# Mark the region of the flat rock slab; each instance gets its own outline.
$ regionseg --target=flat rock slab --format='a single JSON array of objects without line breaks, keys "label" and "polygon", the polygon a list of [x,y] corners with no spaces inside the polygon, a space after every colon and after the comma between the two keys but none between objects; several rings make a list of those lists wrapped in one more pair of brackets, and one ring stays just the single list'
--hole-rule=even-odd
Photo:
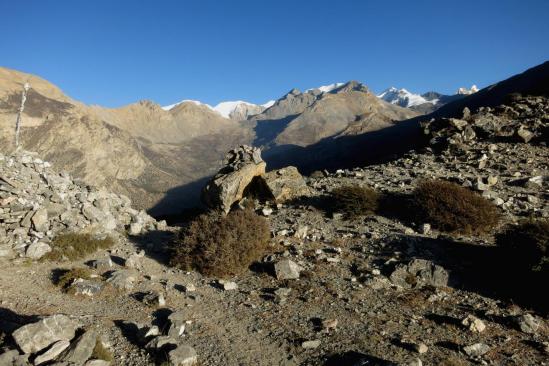
[{"label": "flat rock slab", "polygon": [[77,322],[62,314],[58,314],[43,319],[35,323],[26,325],[13,332],[12,336],[20,349],[25,353],[35,353],[45,348],[55,342],[63,340],[68,341],[75,337],[75,332],[78,326]]},{"label": "flat rock slab", "polygon": [[70,348],[69,348],[59,357],[59,361],[63,361],[67,362],[72,365],[79,366],[83,365],[91,356],[96,345],[97,339],[97,333],[93,331],[87,331],[71,344]]}]

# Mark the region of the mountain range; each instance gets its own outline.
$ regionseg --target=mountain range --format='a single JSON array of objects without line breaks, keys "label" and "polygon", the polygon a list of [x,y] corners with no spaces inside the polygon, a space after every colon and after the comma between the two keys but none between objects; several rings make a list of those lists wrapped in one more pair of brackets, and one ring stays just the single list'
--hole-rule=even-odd
[{"label": "mountain range", "polygon": [[[31,84],[22,120],[22,145],[24,149],[36,151],[58,169],[68,171],[88,184],[107,186],[115,192],[128,195],[137,207],[147,209],[154,215],[178,212],[197,203],[200,190],[205,180],[217,171],[226,152],[237,145],[246,144],[262,147],[264,157],[270,168],[285,165],[296,165],[303,170],[330,167],[331,162],[344,158],[346,163],[362,162],[386,152],[407,148],[415,144],[419,121],[424,113],[444,110],[453,113],[452,105],[461,101],[460,107],[480,95],[495,100],[492,86],[470,95],[460,94],[447,96],[432,92],[417,96],[402,90],[391,89],[378,97],[360,82],[337,83],[303,91],[293,89],[276,100],[260,105],[239,101],[220,103],[214,107],[197,101],[187,100],[163,107],[151,101],[140,101],[117,109],[86,105],[67,96],[59,88],[40,77],[0,67],[0,146],[4,152],[14,149],[14,122],[21,98],[22,85],[28,80]],[[530,89],[542,79],[530,76],[546,73],[548,67],[546,63],[527,72],[528,76],[514,82],[518,87],[505,87],[510,92]]]}]

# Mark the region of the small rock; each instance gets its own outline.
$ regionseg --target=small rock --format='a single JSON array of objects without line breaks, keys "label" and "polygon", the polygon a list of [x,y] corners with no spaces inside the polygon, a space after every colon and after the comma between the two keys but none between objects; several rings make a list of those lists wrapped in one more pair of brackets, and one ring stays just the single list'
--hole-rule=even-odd
[{"label": "small rock", "polygon": [[176,366],[192,366],[196,364],[198,360],[197,352],[191,346],[185,345],[179,345],[176,349],[170,351],[168,355],[171,365]]},{"label": "small rock", "polygon": [[186,292],[192,292],[196,291],[196,289],[195,285],[191,283],[188,283],[183,285],[183,290]]},{"label": "small rock", "polygon": [[263,208],[262,210],[262,214],[265,216],[269,216],[273,213],[273,209],[269,208]]},{"label": "small rock", "polygon": [[33,216],[32,218],[32,222],[34,227],[36,231],[41,232],[46,232],[49,228],[50,225],[48,219],[48,213],[46,209],[44,208],[40,208],[42,209],[37,210]]},{"label": "small rock", "polygon": [[489,346],[483,343],[477,343],[464,347],[463,349],[466,354],[471,357],[479,357],[485,354],[490,350]]},{"label": "small rock", "polygon": [[144,226],[140,223],[139,223],[135,222],[137,223],[132,223],[130,224],[129,233],[130,235],[135,236],[140,235],[142,231],[143,227]]},{"label": "small rock", "polygon": [[107,283],[109,283],[116,288],[123,290],[130,290],[132,289],[137,278],[134,272],[126,270],[118,270],[113,272],[109,278],[107,279]]},{"label": "small rock", "polygon": [[277,262],[274,266],[276,278],[280,280],[291,279],[297,279],[300,275],[300,271],[303,269],[299,265],[292,261],[288,259],[284,259]]},{"label": "small rock", "polygon": [[427,223],[426,223],[422,225],[420,229],[420,233],[424,235],[428,235],[431,231],[431,225]]},{"label": "small rock", "polygon": [[302,348],[307,349],[314,349],[319,347],[321,343],[321,341],[319,340],[308,340],[310,341],[305,341],[301,343]]},{"label": "small rock", "polygon": [[52,248],[48,244],[41,242],[36,242],[31,244],[30,244],[28,248],[26,250],[25,256],[32,259],[38,259],[42,257],[48,253],[51,252]]},{"label": "small rock", "polygon": [[161,307],[166,305],[164,294],[161,293],[156,291],[151,291],[147,293],[146,293],[143,298],[143,303],[149,306],[159,306]]},{"label": "small rock", "polygon": [[78,278],[72,283],[70,287],[74,292],[75,295],[84,295],[92,297],[100,293],[104,288],[104,284],[98,281],[82,279],[83,278]]},{"label": "small rock", "polygon": [[113,265],[114,265],[110,256],[107,256],[107,257],[94,260],[89,263],[90,267],[97,269],[109,269],[113,267]]},{"label": "small rock", "polygon": [[467,317],[462,320],[462,325],[463,325],[473,332],[480,333],[484,331],[486,327],[483,321],[478,318],[472,315],[468,315]]},{"label": "small rock", "polygon": [[414,350],[420,354],[423,354],[427,352],[428,350],[428,346],[423,343],[417,343],[419,344],[414,344]]},{"label": "small rock", "polygon": [[308,234],[309,227],[304,225],[299,225],[294,234],[294,237],[302,239],[305,239],[307,236],[307,232]]},{"label": "small rock", "polygon": [[238,285],[234,282],[222,280],[219,280],[218,283],[222,288],[223,290],[228,291],[232,290],[236,290],[238,289]]},{"label": "small rock", "polygon": [[537,332],[541,325],[539,321],[533,316],[530,314],[526,314],[519,316],[516,318],[516,322],[520,330],[525,333],[530,334],[534,334]]},{"label": "small rock", "polygon": [[142,258],[145,256],[145,253],[142,249],[140,252],[131,254],[126,260],[124,265],[128,268],[137,268],[140,266]]},{"label": "small rock", "polygon": [[338,320],[336,319],[327,319],[323,321],[322,320],[322,325],[323,329],[325,332],[329,332],[333,330],[336,330],[338,324]]}]

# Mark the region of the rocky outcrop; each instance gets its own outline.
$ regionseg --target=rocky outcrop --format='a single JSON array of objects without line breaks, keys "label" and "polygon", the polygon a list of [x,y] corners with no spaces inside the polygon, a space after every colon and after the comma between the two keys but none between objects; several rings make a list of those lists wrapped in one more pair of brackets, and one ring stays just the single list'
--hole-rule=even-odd
[{"label": "rocky outcrop", "polygon": [[34,259],[38,259],[51,250],[48,243],[61,231],[86,231],[96,233],[110,233],[116,231],[124,232],[132,226],[134,235],[157,227],[158,223],[143,211],[132,209],[130,198],[92,187],[74,179],[66,173],[58,173],[51,169],[49,163],[42,160],[36,154],[22,151],[10,156],[0,155],[0,257],[24,256]]},{"label": "rocky outcrop", "polygon": [[238,202],[243,198],[245,190],[252,182],[257,177],[262,177],[265,173],[266,164],[261,157],[260,149],[244,145],[238,148],[230,151],[226,156],[224,167],[216,174],[204,188],[202,194],[202,200],[206,206],[212,209],[219,210],[225,213],[229,212],[234,203]]},{"label": "rocky outcrop", "polygon": [[308,196],[311,192],[303,177],[299,172],[296,167],[289,166],[284,168],[272,171],[266,174],[264,179],[267,187],[276,202],[281,203],[304,196]]},{"label": "rocky outcrop", "polygon": [[424,133],[428,136],[430,145],[439,149],[449,148],[456,153],[479,140],[533,143],[538,142],[545,143],[549,142],[549,99],[545,97],[523,97],[517,96],[507,104],[501,105],[495,108],[482,107],[473,115],[467,107],[463,111],[462,118],[438,118],[422,123]]}]

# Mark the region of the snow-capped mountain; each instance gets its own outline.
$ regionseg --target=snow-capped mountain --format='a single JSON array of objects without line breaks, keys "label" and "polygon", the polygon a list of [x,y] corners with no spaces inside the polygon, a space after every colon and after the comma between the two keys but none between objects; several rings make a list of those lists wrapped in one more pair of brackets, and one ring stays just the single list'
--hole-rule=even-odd
[{"label": "snow-capped mountain", "polygon": [[208,104],[195,100],[185,99],[187,100],[182,100],[176,103],[169,105],[161,107],[164,110],[168,111],[181,104],[187,102],[193,103],[197,105],[203,105],[211,109],[213,109],[213,107]]},{"label": "snow-capped mountain", "polygon": [[243,101],[230,101],[222,102],[214,106],[195,100],[184,100],[161,108],[168,111],[180,104],[187,102],[193,103],[197,105],[203,105],[216,112],[225,118],[229,118],[235,120],[244,120],[253,115],[260,113],[274,104],[274,100],[269,101],[265,104],[259,105]]},{"label": "snow-capped mountain", "polygon": [[475,93],[479,90],[477,86],[476,85],[472,85],[470,89],[464,88],[465,87],[461,87],[457,90],[456,94],[461,95],[470,95]]},{"label": "snow-capped mountain", "polygon": [[330,92],[344,85],[344,83],[334,83],[332,84],[326,85],[315,88],[311,88],[306,90],[305,92],[307,92],[317,90],[321,92],[326,93]]},{"label": "snow-capped mountain", "polygon": [[412,93],[403,88],[399,89],[392,87],[387,89],[377,96],[387,102],[403,107],[407,108],[427,103],[437,104],[438,99],[430,99],[420,95]]}]

